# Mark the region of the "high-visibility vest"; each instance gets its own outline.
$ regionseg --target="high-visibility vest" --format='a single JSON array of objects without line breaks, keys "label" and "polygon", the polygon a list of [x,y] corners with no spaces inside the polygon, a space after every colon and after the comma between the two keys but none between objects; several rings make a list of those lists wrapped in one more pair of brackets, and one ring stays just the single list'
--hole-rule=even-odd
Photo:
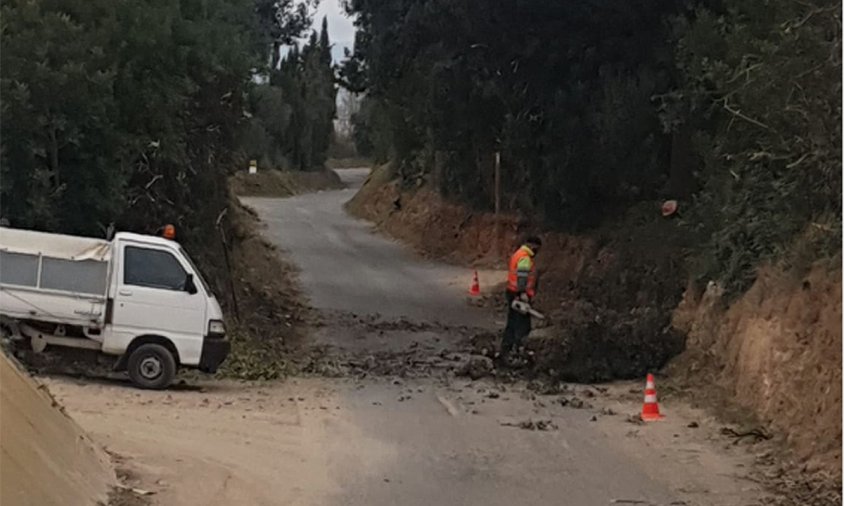
[{"label": "high-visibility vest", "polygon": [[507,283],[507,290],[512,293],[526,293],[529,297],[533,298],[535,294],[535,285],[536,281],[535,268],[535,263],[533,259],[534,253],[528,246],[524,245],[515,252],[510,259]]}]

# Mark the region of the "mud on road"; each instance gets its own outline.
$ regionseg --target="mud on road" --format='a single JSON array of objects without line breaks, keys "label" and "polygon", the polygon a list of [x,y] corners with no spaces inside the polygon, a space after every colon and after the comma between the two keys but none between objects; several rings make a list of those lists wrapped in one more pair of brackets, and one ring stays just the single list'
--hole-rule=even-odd
[{"label": "mud on road", "polygon": [[640,425],[628,422],[628,415],[637,409],[638,395],[628,398],[620,386],[613,393],[586,386],[571,386],[545,396],[520,386],[458,378],[428,379],[324,378],[312,377],[265,384],[248,384],[223,381],[195,383],[192,388],[166,392],[141,392],[120,384],[51,378],[48,386],[76,420],[110,450],[122,456],[136,487],[153,492],[152,503],[162,505],[282,505],[505,504],[552,503],[563,497],[578,505],[622,504],[623,499],[637,504],[756,505],[765,496],[761,486],[749,481],[750,458],[745,452],[719,448],[708,438],[717,438],[717,429],[700,418],[698,428],[687,428],[688,415],[673,410],[666,424]]}]

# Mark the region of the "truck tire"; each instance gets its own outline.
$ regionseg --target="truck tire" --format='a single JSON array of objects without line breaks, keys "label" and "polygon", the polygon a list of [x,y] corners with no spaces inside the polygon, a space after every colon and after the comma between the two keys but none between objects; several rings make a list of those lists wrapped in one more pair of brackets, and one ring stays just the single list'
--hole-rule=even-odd
[{"label": "truck tire", "polygon": [[141,388],[158,390],[165,389],[172,383],[176,373],[176,362],[171,352],[163,346],[158,344],[148,343],[140,346],[133,351],[128,359],[128,373],[131,380],[135,385]]}]

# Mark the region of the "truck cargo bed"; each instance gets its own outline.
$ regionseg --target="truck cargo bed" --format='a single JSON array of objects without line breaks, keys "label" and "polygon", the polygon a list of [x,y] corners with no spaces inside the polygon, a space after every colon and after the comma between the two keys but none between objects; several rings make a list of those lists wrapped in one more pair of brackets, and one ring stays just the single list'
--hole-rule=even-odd
[{"label": "truck cargo bed", "polygon": [[111,250],[109,242],[103,240],[21,230],[2,228],[0,232],[0,314],[14,318],[86,326],[98,326],[103,323],[105,316]]}]

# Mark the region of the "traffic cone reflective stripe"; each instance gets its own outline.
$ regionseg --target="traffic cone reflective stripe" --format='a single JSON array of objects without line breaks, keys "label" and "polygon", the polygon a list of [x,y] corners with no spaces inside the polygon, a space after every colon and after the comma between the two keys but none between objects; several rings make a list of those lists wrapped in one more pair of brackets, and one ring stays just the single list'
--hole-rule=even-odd
[{"label": "traffic cone reflective stripe", "polygon": [[652,374],[648,374],[647,377],[645,390],[644,401],[642,409],[641,418],[646,421],[653,421],[662,419],[664,416],[660,414],[654,379]]},{"label": "traffic cone reflective stripe", "polygon": [[470,296],[476,296],[480,295],[480,289],[478,275],[477,271],[475,270],[474,272],[473,281],[469,291]]}]

